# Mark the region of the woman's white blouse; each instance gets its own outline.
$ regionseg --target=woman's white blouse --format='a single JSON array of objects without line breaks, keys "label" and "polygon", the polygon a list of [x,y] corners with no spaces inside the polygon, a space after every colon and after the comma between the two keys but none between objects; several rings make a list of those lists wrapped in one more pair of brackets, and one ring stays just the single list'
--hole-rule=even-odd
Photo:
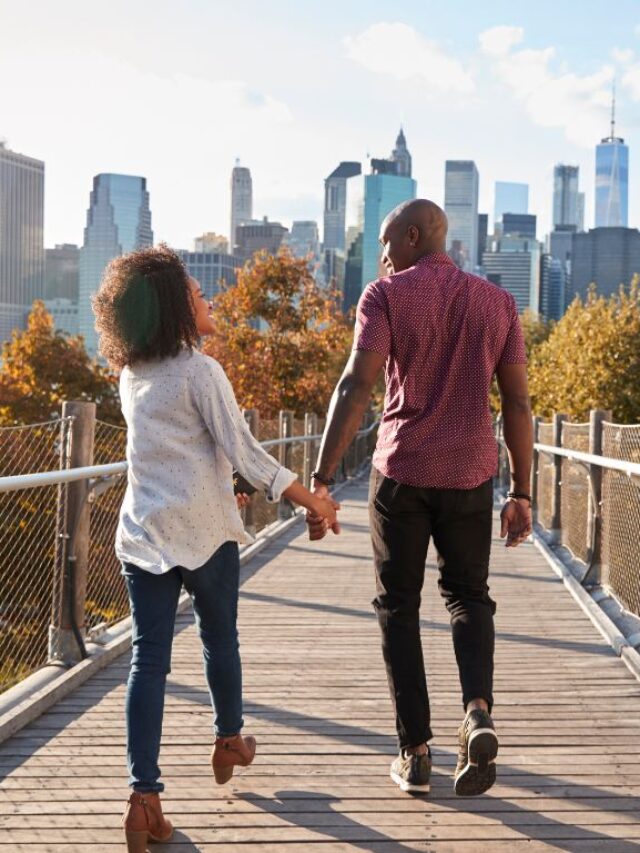
[{"label": "woman's white blouse", "polygon": [[128,483],[120,514],[116,538],[117,557],[155,574],[161,574],[176,566],[192,570],[202,566],[225,541],[252,542],[245,530],[233,494],[232,469],[236,469],[252,484],[265,490],[269,501],[277,501],[297,475],[283,467],[261,447],[249,430],[235,399],[233,390],[220,364],[201,352],[185,350],[174,358],[139,363],[122,371],[120,385],[122,409],[128,428],[127,441]]}]

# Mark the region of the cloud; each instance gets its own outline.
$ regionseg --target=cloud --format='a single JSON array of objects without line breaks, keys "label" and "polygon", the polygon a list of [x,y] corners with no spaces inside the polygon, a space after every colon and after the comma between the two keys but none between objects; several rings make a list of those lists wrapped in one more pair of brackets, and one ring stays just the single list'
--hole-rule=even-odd
[{"label": "cloud", "polygon": [[[538,126],[563,129],[568,140],[583,147],[590,148],[606,129],[607,111],[610,100],[610,85],[614,72],[612,66],[606,65],[589,75],[578,75],[562,67],[558,71],[555,67],[555,50],[552,46],[541,49],[513,49],[516,43],[512,34],[510,45],[508,36],[496,37],[496,30],[502,28],[494,28],[481,34],[479,38],[482,51],[488,58],[495,74],[521,104],[533,122]],[[501,52],[497,53],[497,47],[501,47]]]},{"label": "cloud", "polygon": [[422,78],[435,92],[467,94],[475,90],[474,82],[461,63],[455,58],[448,55],[433,41],[426,38],[413,28],[403,23],[382,22],[370,26],[358,35],[345,37],[344,42],[349,58],[371,71],[393,77],[398,80]]},{"label": "cloud", "polygon": [[524,31],[522,27],[508,26],[503,25],[491,28],[481,33],[479,37],[480,44],[482,51],[488,55],[495,56],[503,56],[509,53],[512,47],[520,43],[523,39],[524,35]]},{"label": "cloud", "polygon": [[611,53],[612,57],[617,63],[625,65],[629,64],[633,60],[634,56],[634,51],[631,49],[626,49],[614,48]]},{"label": "cloud", "polygon": [[640,63],[638,63],[628,68],[622,77],[622,84],[628,91],[634,101],[640,101]]}]

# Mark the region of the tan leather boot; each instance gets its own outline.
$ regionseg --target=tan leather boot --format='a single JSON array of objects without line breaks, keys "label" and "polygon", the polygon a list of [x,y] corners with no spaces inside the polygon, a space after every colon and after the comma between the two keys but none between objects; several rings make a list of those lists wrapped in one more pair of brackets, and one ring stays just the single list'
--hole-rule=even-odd
[{"label": "tan leather boot", "polygon": [[212,766],[216,782],[222,784],[228,782],[232,775],[234,766],[247,766],[253,762],[256,750],[256,739],[250,736],[244,737],[239,734],[232,737],[220,737],[216,739],[212,755]]},{"label": "tan leather boot", "polygon": [[173,832],[173,827],[170,821],[163,816],[159,793],[142,793],[132,792],[123,819],[123,825],[125,832],[128,853],[146,853],[148,841],[163,842],[168,841]]}]

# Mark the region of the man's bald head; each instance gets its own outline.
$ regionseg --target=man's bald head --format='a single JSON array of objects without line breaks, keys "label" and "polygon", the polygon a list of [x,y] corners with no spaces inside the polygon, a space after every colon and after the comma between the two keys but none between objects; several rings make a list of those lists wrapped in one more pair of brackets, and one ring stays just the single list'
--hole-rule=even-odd
[{"label": "man's bald head", "polygon": [[383,221],[380,232],[380,241],[383,246],[382,262],[390,273],[397,272],[414,265],[419,258],[429,253],[444,252],[446,248],[447,218],[443,210],[433,202],[425,199],[415,199],[403,203],[394,209]]}]

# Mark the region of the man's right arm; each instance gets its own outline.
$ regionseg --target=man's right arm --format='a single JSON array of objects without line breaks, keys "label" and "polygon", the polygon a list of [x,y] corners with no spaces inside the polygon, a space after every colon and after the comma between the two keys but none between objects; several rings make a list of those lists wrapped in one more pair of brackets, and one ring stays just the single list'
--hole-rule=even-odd
[{"label": "man's right arm", "polygon": [[[503,419],[503,432],[509,458],[511,477],[510,491],[529,496],[531,485],[531,470],[533,454],[533,427],[527,381],[526,363],[506,363],[498,366],[496,373],[501,400],[501,407]],[[528,501],[522,499],[514,501],[503,508],[501,537],[507,535],[507,546],[514,546],[525,540],[531,531],[531,511]]]}]

